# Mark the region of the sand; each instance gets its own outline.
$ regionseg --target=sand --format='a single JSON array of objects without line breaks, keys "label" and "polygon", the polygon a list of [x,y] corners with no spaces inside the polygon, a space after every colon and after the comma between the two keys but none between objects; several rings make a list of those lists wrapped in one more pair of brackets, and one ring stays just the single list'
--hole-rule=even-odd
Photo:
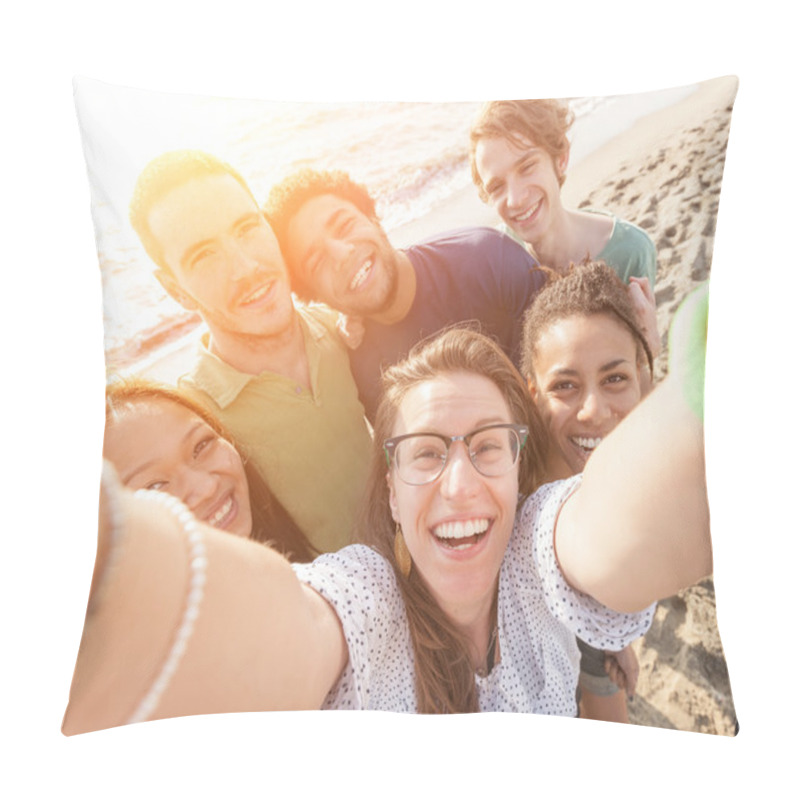
[{"label": "sand", "polygon": [[[732,105],[737,85],[733,78],[702,83],[696,93],[679,103],[638,121],[631,129],[588,156],[570,172],[562,192],[566,205],[608,209],[644,228],[655,241],[658,254],[656,293],[659,328],[666,346],[666,332],[675,309],[690,290],[710,276],[715,226]],[[630,720],[637,724],[729,735],[735,731],[735,714],[723,652],[717,627],[713,581],[709,579],[659,604],[652,629],[635,646],[641,669],[637,695],[629,705]],[[656,377],[664,374],[667,354],[665,346],[656,364]]]},{"label": "sand", "polygon": [[[667,356],[666,335],[675,309],[692,288],[709,278],[716,220],[731,112],[738,82],[733,78],[703,82],[691,96],[642,118],[571,166],[561,194],[566,206],[605,209],[639,225],[654,239],[658,254],[656,296],[663,349],[656,363],[656,379],[664,376]],[[641,668],[636,696],[629,704],[629,717],[634,724],[725,735],[735,734],[735,714],[725,660],[717,626],[713,580],[709,579],[659,604],[650,632],[634,645]],[[391,232],[391,241],[400,247],[436,232],[461,225],[500,224],[495,213],[480,202],[471,186],[431,214]]]},{"label": "sand", "polygon": [[[677,305],[695,285],[709,278],[715,226],[731,111],[737,84],[732,78],[702,83],[692,95],[664,109],[648,115],[571,166],[562,192],[566,206],[606,209],[645,228],[656,244],[659,257],[656,292],[659,328],[665,345],[656,365],[656,378],[664,375],[666,360],[666,332]],[[635,646],[641,669],[637,694],[628,706],[632,724],[728,735],[735,733],[735,715],[724,657],[717,627],[713,581],[709,579],[659,604],[652,629]],[[401,247],[451,228],[468,225],[499,225],[498,215],[480,201],[470,186],[427,215],[390,232],[392,243]],[[183,341],[148,365],[147,373],[164,380],[172,380],[185,369],[190,348]]]}]

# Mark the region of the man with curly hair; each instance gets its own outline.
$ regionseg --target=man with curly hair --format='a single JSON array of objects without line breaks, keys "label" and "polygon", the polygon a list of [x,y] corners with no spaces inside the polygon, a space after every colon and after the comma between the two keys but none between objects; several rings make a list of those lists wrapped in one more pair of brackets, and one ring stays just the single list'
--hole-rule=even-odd
[{"label": "man with curly hair", "polygon": [[363,319],[364,339],[350,354],[351,365],[368,417],[373,420],[380,394],[380,370],[404,358],[414,343],[450,325],[476,319],[484,332],[495,338],[512,359],[518,360],[522,314],[545,281],[532,256],[509,237],[489,227],[458,229],[399,250],[393,246],[378,220],[374,201],[365,188],[340,171],[323,172],[304,169],[273,187],[264,210],[279,241],[288,267],[293,290],[302,298],[322,302],[347,315]]}]

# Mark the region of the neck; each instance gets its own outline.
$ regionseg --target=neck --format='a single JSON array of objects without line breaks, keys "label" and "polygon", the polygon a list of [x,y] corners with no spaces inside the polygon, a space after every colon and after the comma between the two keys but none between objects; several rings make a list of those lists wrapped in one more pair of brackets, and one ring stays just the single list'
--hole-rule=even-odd
[{"label": "neck", "polygon": [[294,314],[290,325],[284,330],[274,335],[264,336],[233,334],[209,326],[211,333],[208,350],[226,363],[241,372],[254,375],[267,371],[290,378],[309,388],[310,383],[304,339],[298,315]]},{"label": "neck", "polygon": [[541,240],[530,243],[540,263],[562,273],[568,269],[571,263],[581,263],[588,257],[595,258],[607,242],[613,229],[613,221],[610,217],[586,212],[562,209]]},{"label": "neck", "polygon": [[403,251],[395,250],[397,273],[397,289],[391,305],[385,310],[370,318],[377,322],[387,325],[395,324],[405,318],[409,311],[414,300],[416,292],[416,273],[410,260]]}]

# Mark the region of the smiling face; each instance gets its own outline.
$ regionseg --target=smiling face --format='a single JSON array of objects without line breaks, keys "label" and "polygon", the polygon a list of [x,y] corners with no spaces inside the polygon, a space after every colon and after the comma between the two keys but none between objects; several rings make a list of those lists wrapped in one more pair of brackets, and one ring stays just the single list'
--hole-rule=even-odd
[{"label": "smiling face", "polygon": [[[452,443],[449,459],[442,475],[429,485],[413,486],[402,483],[393,466],[388,475],[392,516],[400,525],[415,567],[442,609],[454,619],[462,612],[476,609],[481,613],[489,613],[500,568],[513,527],[519,488],[519,463],[509,472],[498,477],[484,477],[473,466],[463,442]],[[431,432],[451,436],[465,435],[485,425],[514,422],[504,397],[492,381],[475,373],[455,372],[419,384],[409,390],[400,404],[392,436],[421,432]]]},{"label": "smiling face", "polygon": [[313,297],[344,313],[369,317],[382,314],[391,307],[398,291],[398,267],[397,254],[379,223],[362,212],[351,202],[330,194],[323,194],[306,201],[292,218],[287,227],[286,238],[287,258],[309,289]]},{"label": "smiling face", "polygon": [[127,402],[114,412],[106,427],[103,454],[115,467],[123,484],[132,489],[146,489],[163,491],[180,499],[198,519],[208,524],[239,536],[248,537],[253,529],[247,480],[241,458],[232,444],[220,436],[198,415],[178,403],[162,398],[143,398],[132,402]]},{"label": "smiling face", "polygon": [[534,246],[547,233],[557,216],[563,213],[560,195],[560,178],[566,169],[568,152],[554,160],[547,151],[524,139],[517,143],[501,137],[483,138],[477,143],[475,153],[475,165],[489,201],[503,220],[520,238]]},{"label": "smiling face", "polygon": [[590,316],[572,316],[555,322],[537,337],[532,364],[532,394],[549,430],[551,447],[548,468],[548,479],[562,478],[582,471],[592,452],[641,399],[637,343],[630,331],[618,321],[606,315],[597,314]]},{"label": "smiling face", "polygon": [[173,189],[153,206],[148,217],[150,227],[162,250],[167,269],[160,269],[157,276],[169,293],[186,308],[200,312],[213,334],[264,337],[280,335],[294,323],[294,312],[286,270],[276,238],[250,193],[230,174],[216,174],[197,178]]}]

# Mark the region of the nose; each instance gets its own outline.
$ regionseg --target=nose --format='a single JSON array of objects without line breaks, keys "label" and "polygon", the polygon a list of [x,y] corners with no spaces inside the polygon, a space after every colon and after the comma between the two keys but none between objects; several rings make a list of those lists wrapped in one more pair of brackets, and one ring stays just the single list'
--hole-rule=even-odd
[{"label": "nose", "polygon": [[324,250],[327,257],[333,266],[334,270],[339,271],[350,256],[353,250],[353,244],[336,237],[331,236],[326,239]]},{"label": "nose", "polygon": [[236,239],[232,239],[227,242],[225,247],[228,272],[228,276],[230,280],[238,280],[248,277],[260,269],[260,262],[256,255],[249,250],[246,245]]},{"label": "nose", "polygon": [[470,459],[467,447],[464,442],[453,442],[449,450],[447,463],[440,479],[440,490],[443,496],[451,500],[470,497],[477,492],[481,484],[481,477]]},{"label": "nose", "polygon": [[610,407],[597,390],[592,389],[586,392],[577,416],[579,421],[598,423],[610,416]]},{"label": "nose", "polygon": [[202,505],[213,498],[218,488],[218,476],[207,470],[188,467],[181,472],[179,484],[180,498],[194,514]]},{"label": "nose", "polygon": [[507,207],[513,210],[519,208],[523,204],[524,192],[524,188],[519,182],[512,178],[507,181],[505,202]]}]

